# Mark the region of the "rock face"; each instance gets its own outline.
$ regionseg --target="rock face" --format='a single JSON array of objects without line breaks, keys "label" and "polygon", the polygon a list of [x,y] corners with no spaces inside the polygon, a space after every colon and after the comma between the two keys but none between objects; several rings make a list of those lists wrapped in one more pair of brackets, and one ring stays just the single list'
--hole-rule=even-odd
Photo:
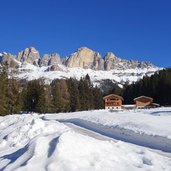
[{"label": "rock face", "polygon": [[73,67],[71,68],[77,67],[86,69],[101,70],[106,70],[119,69],[123,70],[126,69],[145,68],[153,67],[155,66],[150,63],[146,62],[142,62],[127,60],[116,57],[112,52],[108,52],[102,59],[101,55],[97,52],[95,52],[88,48],[84,47],[79,49],[78,50],[78,51],[74,53],[66,60],[64,64],[68,67]]},{"label": "rock face", "polygon": [[55,65],[62,64],[61,58],[60,58],[59,54],[52,54],[51,53],[50,58],[48,65]]},{"label": "rock face", "polygon": [[0,53],[0,64],[4,65],[5,64],[9,65],[8,66],[8,67],[13,68],[18,68],[19,67],[19,63],[17,59],[16,60],[16,56],[6,53],[2,53],[1,55]]},{"label": "rock face", "polygon": [[[76,52],[72,54],[68,57],[62,58],[56,53],[52,54],[46,54],[40,57],[39,53],[35,48],[31,47],[32,48],[27,48],[19,53],[17,57],[8,53],[0,53],[0,67],[7,63],[10,68],[10,72],[14,74],[16,78],[18,78],[24,81],[38,79],[42,79],[48,84],[55,79],[63,79],[72,78],[79,79],[89,74],[91,80],[93,84],[99,86],[103,91],[107,91],[112,89],[114,85],[122,86],[126,84],[130,84],[137,81],[145,76],[150,76],[154,74],[154,73],[160,69],[148,62],[142,62],[130,60],[127,60],[119,58],[111,52],[109,52],[103,57],[97,52],[85,47],[79,48]],[[56,71],[58,72],[51,72]]]},{"label": "rock face", "polygon": [[39,64],[40,66],[44,66],[55,65],[62,64],[61,58],[60,58],[59,54],[50,54],[52,55],[45,54],[40,60]]},{"label": "rock face", "polygon": [[72,68],[76,67],[85,68],[83,69],[92,68],[93,66],[93,62],[94,64],[95,57],[98,58],[99,58],[99,54],[98,54],[90,49],[89,49],[85,47],[83,48],[79,48],[77,52],[73,53],[68,59],[65,64],[66,64],[67,67],[72,67]]},{"label": "rock face", "polygon": [[105,70],[109,70],[114,69],[115,66],[118,61],[117,57],[111,52],[109,52],[105,55],[104,60],[104,68]]},{"label": "rock face", "polygon": [[97,52],[95,52],[88,48],[84,47],[80,48],[79,48],[77,52],[73,53],[65,62],[65,64],[67,67],[71,67],[72,68],[77,67],[87,69],[100,70],[104,70],[104,63],[103,59],[102,59],[100,54]]},{"label": "rock face", "polygon": [[32,64],[39,67],[44,67],[42,66],[48,67],[47,70],[48,71],[62,70],[61,66],[73,68],[76,67],[86,69],[101,70],[105,70],[107,71],[115,69],[118,70],[130,69],[141,68],[139,69],[147,68],[151,68],[155,67],[155,66],[148,62],[142,62],[130,60],[127,60],[119,58],[111,52],[109,52],[103,57],[97,52],[94,51],[86,47],[79,48],[76,52],[65,58],[60,58],[59,54],[56,53],[52,54],[45,54],[41,59],[39,53],[34,47],[29,47],[31,48],[27,48],[19,53],[18,56],[14,56],[10,54],[6,53],[4,53],[0,54],[0,62],[1,64],[8,63],[9,66],[14,68],[18,67],[23,64],[27,63]]},{"label": "rock face", "polygon": [[27,48],[23,51],[19,52],[17,59],[22,63],[26,63],[25,62],[38,66],[38,65],[40,58],[39,52],[33,47],[29,48]]},{"label": "rock face", "polygon": [[105,55],[104,60],[104,69],[106,70],[110,70],[114,69],[119,70],[132,69],[139,68],[143,69],[144,68],[148,68],[155,67],[154,65],[148,62],[142,62],[130,60],[127,60],[116,57],[112,52],[109,52]]}]

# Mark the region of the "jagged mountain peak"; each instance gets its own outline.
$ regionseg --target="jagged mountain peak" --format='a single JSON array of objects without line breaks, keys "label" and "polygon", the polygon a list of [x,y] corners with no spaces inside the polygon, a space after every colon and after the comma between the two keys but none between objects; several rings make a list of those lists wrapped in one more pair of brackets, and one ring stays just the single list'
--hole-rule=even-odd
[{"label": "jagged mountain peak", "polygon": [[37,50],[35,49],[37,48],[31,47],[24,49],[23,51],[19,52],[17,57],[18,61],[20,61],[22,63],[29,63],[37,66],[39,65],[38,63],[40,59],[39,51]]},{"label": "jagged mountain peak", "polygon": [[[88,73],[93,83],[102,87],[110,87],[109,84],[112,85],[114,84],[123,85],[126,83],[131,83],[136,81],[147,75],[151,75],[160,69],[148,62],[141,62],[133,60],[129,60],[118,58],[114,53],[110,52],[106,53],[106,54],[103,58],[100,53],[86,47],[79,48],[76,52],[65,58],[61,58],[59,54],[55,53],[51,54],[46,54],[40,57],[39,52],[35,47],[29,47],[20,52],[17,56],[6,53],[0,53],[0,64],[2,65],[7,62],[12,71],[14,70],[17,78],[22,79],[28,80],[32,80],[41,78],[45,80],[46,83],[50,83],[54,79],[58,78],[61,79],[73,77],[74,78],[79,79]],[[47,72],[49,71],[55,71],[53,72]]]},{"label": "jagged mountain peak", "polygon": [[78,48],[77,52],[80,51],[93,51],[93,50],[85,46],[81,46],[83,47]]},{"label": "jagged mountain peak", "polygon": [[114,60],[117,59],[116,55],[112,52],[107,52],[105,56],[104,55],[104,59],[110,59]]},{"label": "jagged mountain peak", "polygon": [[32,50],[37,51],[35,47],[31,46],[32,47],[26,47],[25,50]]},{"label": "jagged mountain peak", "polygon": [[90,49],[86,47],[82,47],[78,49],[75,53],[71,54],[67,60],[66,59],[65,65],[68,67],[73,67],[71,68],[75,67],[86,68],[84,69],[89,68],[91,68],[92,69],[95,58],[96,56],[97,58],[97,53]]},{"label": "jagged mountain peak", "polygon": [[[46,66],[53,66],[53,68],[59,69],[58,65],[60,64],[61,65],[62,64],[67,67],[73,68],[77,67],[78,68],[88,69],[99,70],[111,70],[115,69],[119,70],[130,69],[140,68],[141,69],[146,68],[155,67],[154,65],[148,62],[142,62],[130,60],[127,60],[119,58],[112,52],[107,52],[105,56],[103,58],[100,54],[100,53],[93,50],[85,46],[78,48],[77,51],[70,55],[69,57],[65,58],[61,58],[59,54],[55,53],[51,54],[46,54],[42,56],[44,57],[40,57],[39,52],[35,47],[32,47],[26,48],[20,52],[19,52],[17,56],[11,55],[12,54],[2,53],[0,56],[4,59],[0,61],[6,61],[4,60],[12,61],[10,60],[15,61],[11,58],[15,58],[17,64],[19,62],[22,64],[28,63],[39,67]],[[19,66],[17,65],[12,65],[15,66]]]}]

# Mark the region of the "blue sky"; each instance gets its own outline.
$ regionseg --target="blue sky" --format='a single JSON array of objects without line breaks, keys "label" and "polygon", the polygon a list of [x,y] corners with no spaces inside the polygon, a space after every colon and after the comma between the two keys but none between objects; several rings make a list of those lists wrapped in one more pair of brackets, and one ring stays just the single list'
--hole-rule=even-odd
[{"label": "blue sky", "polygon": [[15,54],[27,47],[34,46],[39,50],[41,54],[58,52],[62,57],[70,54],[78,49],[79,47],[86,46],[105,55],[106,52],[111,51],[118,56],[127,59],[134,59],[142,61],[149,61],[158,66],[167,67],[171,67],[171,0],[14,0],[0,0],[0,52],[5,51]]}]

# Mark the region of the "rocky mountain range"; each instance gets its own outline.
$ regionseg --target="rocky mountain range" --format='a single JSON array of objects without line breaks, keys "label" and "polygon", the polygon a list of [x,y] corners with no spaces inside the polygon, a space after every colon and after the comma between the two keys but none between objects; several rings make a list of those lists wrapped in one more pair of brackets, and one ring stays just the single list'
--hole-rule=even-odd
[{"label": "rocky mountain range", "polygon": [[50,66],[49,70],[61,70],[60,66],[61,64],[67,67],[71,68],[75,68],[75,67],[79,68],[97,70],[105,70],[107,71],[115,69],[116,70],[133,69],[137,68],[141,69],[146,68],[150,68],[155,67],[154,65],[148,62],[142,62],[130,60],[121,59],[116,56],[111,52],[105,53],[107,54],[103,57],[97,52],[94,51],[86,47],[79,48],[76,52],[70,55],[69,57],[61,58],[59,54],[56,53],[52,54],[46,54],[42,56],[44,57],[40,57],[39,51],[34,48],[35,47],[30,47],[18,53],[18,55],[12,55],[9,53],[4,53],[0,54],[0,62],[1,64],[8,63],[9,67],[13,68],[17,68],[24,64],[28,63],[39,67],[46,66]]},{"label": "rocky mountain range", "polygon": [[78,50],[69,56],[62,59],[58,53],[50,54],[46,54],[40,57],[39,51],[34,48],[35,47],[30,47],[18,53],[18,55],[13,55],[9,53],[4,52],[0,54],[0,65],[7,63],[14,76],[22,80],[32,80],[42,78],[46,83],[50,83],[53,79],[64,79],[72,77],[73,78],[79,79],[88,73],[94,85],[98,85],[104,89],[110,89],[114,83],[122,87],[126,83],[130,84],[137,81],[145,76],[149,76],[153,74],[160,69],[152,64],[148,62],[142,62],[131,60],[121,59],[116,56],[111,52],[109,52],[103,57],[98,53],[86,47],[79,48]]}]

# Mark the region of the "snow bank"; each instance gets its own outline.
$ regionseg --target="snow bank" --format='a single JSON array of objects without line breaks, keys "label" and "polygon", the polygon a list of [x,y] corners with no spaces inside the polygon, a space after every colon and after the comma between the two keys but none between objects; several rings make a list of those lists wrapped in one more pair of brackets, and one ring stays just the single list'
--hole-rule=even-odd
[{"label": "snow bank", "polygon": [[[56,170],[65,171],[103,171],[110,170],[125,171],[129,170],[134,171],[140,170],[157,171],[171,170],[171,159],[151,151],[148,149],[129,144],[121,141],[103,140],[91,137],[87,134],[82,134],[76,131],[77,128],[73,129],[64,124],[54,120],[44,120],[44,116],[35,114],[29,114],[27,115],[17,115],[0,117],[0,170],[7,171],[22,171],[31,170],[52,171]],[[52,117],[52,115],[47,115],[47,117]],[[57,115],[53,114],[56,118]]]},{"label": "snow bank", "polygon": [[67,122],[71,122],[89,129],[96,131],[105,135],[113,137],[113,138],[141,145],[166,151],[171,152],[171,108],[157,108],[159,109],[143,110],[136,110],[124,111],[112,112],[105,110],[94,111],[82,112],[55,115],[50,115],[43,117],[46,119],[55,119]]}]

